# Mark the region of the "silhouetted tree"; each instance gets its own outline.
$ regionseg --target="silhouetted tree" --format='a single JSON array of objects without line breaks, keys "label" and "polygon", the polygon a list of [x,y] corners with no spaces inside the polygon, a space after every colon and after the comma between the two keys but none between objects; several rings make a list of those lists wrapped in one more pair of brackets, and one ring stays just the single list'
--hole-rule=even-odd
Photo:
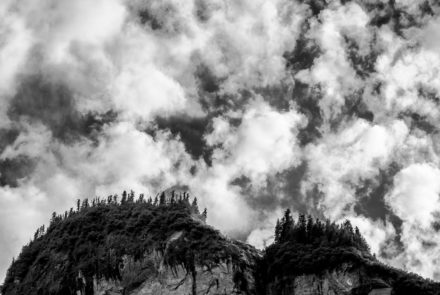
[{"label": "silhouetted tree", "polygon": [[207,208],[205,208],[202,213],[202,218],[206,223],[207,217]]},{"label": "silhouetted tree", "polygon": [[279,243],[280,242],[281,232],[281,226],[280,221],[278,218],[276,224],[275,228],[274,239],[275,243]]},{"label": "silhouetted tree", "polygon": [[166,203],[166,197],[165,192],[162,192],[160,195],[159,201],[159,205],[165,205]]},{"label": "silhouetted tree", "polygon": [[122,194],[121,200],[121,204],[125,204],[127,201],[127,192],[124,190]]},{"label": "silhouetted tree", "polygon": [[191,203],[191,207],[194,213],[196,214],[200,214],[197,201],[197,200],[196,196],[193,200],[192,205]]}]

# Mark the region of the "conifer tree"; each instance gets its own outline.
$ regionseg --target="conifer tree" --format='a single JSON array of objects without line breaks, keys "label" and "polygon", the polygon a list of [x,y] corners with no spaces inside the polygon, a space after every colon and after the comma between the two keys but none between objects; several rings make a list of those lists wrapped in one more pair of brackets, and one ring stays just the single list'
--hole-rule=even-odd
[{"label": "conifer tree", "polygon": [[290,233],[293,228],[294,223],[292,218],[290,209],[287,209],[284,214],[281,224],[281,226],[280,241],[283,242],[287,240]]},{"label": "conifer tree", "polygon": [[281,226],[280,221],[281,220],[277,219],[276,226],[275,225],[275,230],[274,239],[275,243],[279,243],[280,242],[281,230]]},{"label": "conifer tree", "polygon": [[160,195],[159,201],[159,205],[165,205],[166,203],[166,197],[165,192],[162,192]]},{"label": "conifer tree", "polygon": [[121,205],[126,203],[127,201],[127,192],[124,190],[122,194],[121,201]]},{"label": "conifer tree", "polygon": [[205,208],[202,213],[202,218],[206,223],[207,217],[207,208]]},{"label": "conifer tree", "polygon": [[128,195],[127,200],[129,203],[133,203],[134,202],[135,192],[132,190],[130,190],[130,193]]},{"label": "conifer tree", "polygon": [[197,200],[196,196],[193,200],[192,204],[191,205],[192,209],[195,214],[200,214],[197,201]]}]

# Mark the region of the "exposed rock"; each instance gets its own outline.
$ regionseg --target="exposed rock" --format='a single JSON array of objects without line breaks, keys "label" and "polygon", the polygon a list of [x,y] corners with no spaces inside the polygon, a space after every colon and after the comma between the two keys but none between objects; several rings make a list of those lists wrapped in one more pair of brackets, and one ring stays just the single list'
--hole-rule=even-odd
[{"label": "exposed rock", "polygon": [[[210,269],[200,266],[196,267],[195,276],[182,267],[170,268],[164,265],[162,254],[154,252],[145,257],[141,262],[137,262],[129,257],[124,257],[124,263],[121,267],[122,278],[121,281],[100,279],[94,281],[94,294],[99,295],[112,295],[123,294],[138,295],[155,294],[159,295],[198,294],[233,294],[241,291],[241,294],[255,294],[252,272],[250,268],[243,274],[247,283],[247,290],[239,290],[237,283],[239,272],[231,265],[225,263],[221,263],[217,266]],[[121,286],[129,286],[126,290]],[[192,292],[195,286],[195,293]]]},{"label": "exposed rock", "polygon": [[[348,264],[344,264],[336,270],[330,271],[324,271],[320,274],[304,275],[293,277],[287,277],[280,279],[268,286],[268,295],[283,294],[308,295],[344,295],[352,294],[354,289],[360,286],[365,279],[365,275],[360,268]],[[375,292],[381,289],[370,290]],[[374,294],[383,294],[381,293],[371,293]],[[369,294],[367,290],[365,295]],[[382,293],[386,295],[390,293]],[[319,269],[317,273],[321,272]],[[387,290],[391,290],[389,287]]]}]

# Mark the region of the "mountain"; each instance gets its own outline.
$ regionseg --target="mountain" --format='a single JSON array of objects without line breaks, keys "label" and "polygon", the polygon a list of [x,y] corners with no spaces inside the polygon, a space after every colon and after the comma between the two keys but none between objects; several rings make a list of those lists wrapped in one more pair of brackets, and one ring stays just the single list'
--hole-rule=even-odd
[{"label": "mountain", "polygon": [[328,221],[324,222],[301,215],[296,223],[287,210],[275,228],[275,242],[262,252],[249,245],[229,238],[205,223],[207,211],[200,212],[195,197],[191,202],[188,194],[162,193],[154,199],[146,200],[143,195],[136,199],[133,192],[123,192],[120,202],[116,195],[103,199],[78,201],[76,208],[59,215],[54,213],[48,228],[40,227],[36,232],[32,241],[23,248],[19,256],[10,266],[2,290],[3,295],[54,294],[70,295],[107,294],[142,295],[147,294],[247,294],[251,295],[302,294],[332,295],[339,294],[440,294],[440,284],[422,278],[384,265],[371,255],[367,244],[357,229],[353,229],[348,221],[341,225]]}]

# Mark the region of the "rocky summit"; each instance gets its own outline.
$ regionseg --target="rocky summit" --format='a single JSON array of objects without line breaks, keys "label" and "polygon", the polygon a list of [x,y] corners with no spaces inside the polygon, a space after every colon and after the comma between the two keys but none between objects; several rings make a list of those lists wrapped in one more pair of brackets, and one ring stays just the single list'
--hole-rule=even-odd
[{"label": "rocky summit", "polygon": [[124,192],[120,199],[115,194],[104,199],[78,200],[76,207],[60,215],[54,212],[49,227],[39,227],[32,240],[24,246],[18,258],[12,262],[1,290],[3,295],[53,295],[57,294],[66,295],[123,295],[219,294],[278,295],[327,295],[350,294],[360,295],[423,294],[440,294],[440,284],[383,264],[370,254],[368,245],[357,228],[353,228],[349,221],[342,224],[315,219],[301,214],[295,221],[287,209],[274,230],[274,242],[262,251],[244,243],[227,237],[206,223],[208,213],[206,209],[200,213],[196,198],[191,199],[187,193],[162,193],[153,199]]}]

